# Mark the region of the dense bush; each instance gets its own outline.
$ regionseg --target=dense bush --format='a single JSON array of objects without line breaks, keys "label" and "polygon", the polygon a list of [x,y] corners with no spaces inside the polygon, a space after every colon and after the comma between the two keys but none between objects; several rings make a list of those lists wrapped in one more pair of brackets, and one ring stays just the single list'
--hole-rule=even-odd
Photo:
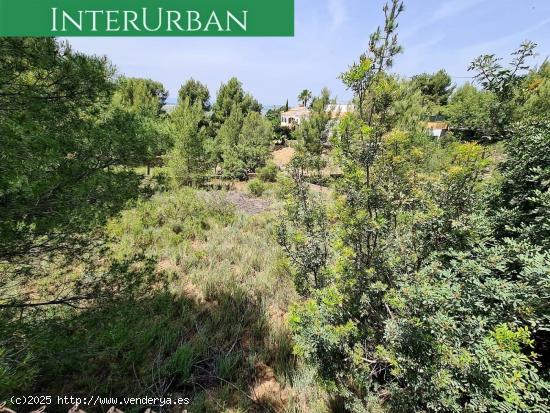
[{"label": "dense bush", "polygon": [[[294,132],[296,154],[282,173],[269,160],[274,132],[280,133],[280,107],[262,117],[261,107],[236,78],[221,86],[213,106],[207,86],[192,80],[182,86],[177,107],[169,116],[162,111],[167,94],[162,84],[148,79],[117,78],[107,59],[82,55],[53,39],[0,38],[0,223],[0,403],[6,394],[191,396],[190,412],[344,412],[348,413],[487,412],[549,413],[550,385],[550,184],[549,63],[530,71],[526,60],[534,55],[535,44],[523,42],[507,66],[492,54],[473,61],[474,81],[455,90],[445,71],[405,79],[390,73],[394,59],[401,52],[396,31],[404,3],[392,0],[384,7],[385,23],[370,36],[367,50],[340,78],[353,93],[356,110],[341,117],[329,111],[332,100],[327,88],[315,99],[307,89],[299,97],[313,112]],[[269,187],[277,190],[280,199],[259,200],[216,191],[199,191],[188,186],[220,186],[218,178],[246,180],[253,171],[259,176],[246,187],[251,195],[260,198]],[[437,141],[426,133],[426,119],[444,113],[456,131]],[[237,209],[271,202],[270,213],[240,214]],[[139,171],[164,161],[167,167],[143,178]],[[285,215],[272,216],[281,201]],[[458,141],[458,137],[479,138],[478,142]]]},{"label": "dense bush", "polygon": [[259,179],[264,182],[274,182],[277,180],[278,168],[273,162],[269,162],[267,165],[259,169],[257,174]]},{"label": "dense bush", "polygon": [[[109,216],[120,210],[128,199],[137,197],[139,179],[129,171],[123,171],[122,167],[147,162],[156,149],[155,121],[112,100],[113,94],[119,85],[114,81],[114,69],[106,59],[84,55],[74,51],[65,43],[45,38],[1,38],[0,43],[0,134],[2,141],[0,153],[0,262],[27,264],[41,253],[82,254],[97,226],[102,225]],[[155,96],[154,109],[156,112],[163,96]]]},{"label": "dense bush", "polygon": [[[547,360],[549,320],[547,303],[550,296],[550,256],[548,252],[549,188],[548,129],[538,113],[531,114],[527,125],[512,128],[511,115],[524,82],[518,72],[532,52],[532,44],[526,42],[515,55],[517,70],[503,69],[493,55],[481,57],[472,65],[485,92],[468,85],[458,90],[446,108],[455,121],[484,136],[505,139],[505,160],[497,167],[487,154],[493,151],[482,144],[457,141],[451,136],[439,141],[430,140],[421,126],[426,118],[414,86],[387,73],[394,55],[400,51],[394,31],[403,4],[394,0],[385,7],[386,24],[371,36],[368,52],[341,77],[354,92],[359,111],[341,120],[332,138],[333,156],[342,173],[334,184],[334,203],[327,209],[303,184],[308,156],[319,156],[315,146],[302,146],[306,156],[295,157],[296,171],[278,237],[296,271],[295,285],[304,298],[292,307],[290,321],[295,340],[295,353],[316,366],[326,386],[336,394],[344,412],[548,412],[549,389]],[[317,132],[316,143],[324,138]]]},{"label": "dense bush", "polygon": [[550,250],[550,123],[547,119],[531,124],[518,126],[513,136],[505,142],[506,152],[506,160],[499,166],[502,174],[502,182],[498,192],[494,197],[493,204],[496,214],[493,218],[497,227],[497,234],[500,238],[509,237],[522,239]]},{"label": "dense bush", "polygon": [[203,240],[207,232],[211,229],[229,224],[234,218],[234,207],[221,197],[212,197],[206,198],[206,195],[188,188],[184,188],[156,195],[149,200],[141,202],[134,208],[124,211],[119,218],[111,220],[107,226],[108,235],[117,240],[113,245],[113,250],[116,256],[121,258],[129,256],[139,251],[147,255],[166,257],[179,261],[185,254],[188,246],[186,241],[193,240]]},{"label": "dense bush", "polygon": [[257,197],[261,197],[265,191],[266,190],[266,186],[261,180],[257,179],[252,179],[248,184],[248,189],[251,194]]},{"label": "dense bush", "polygon": [[[337,143],[347,142],[342,157],[344,176],[337,186],[338,196],[333,214],[339,218],[334,228],[336,263],[320,261],[327,267],[315,270],[324,276],[324,284],[319,284],[295,253],[316,244],[305,236],[323,225],[313,221],[314,214],[308,212],[309,221],[296,219],[313,203],[296,201],[288,210],[288,218],[301,238],[287,238],[283,240],[298,272],[296,287],[310,298],[292,308],[291,324],[296,339],[295,352],[318,366],[324,379],[334,386],[351,411],[369,411],[380,403],[380,395],[385,394],[385,409],[396,412],[435,411],[511,411],[534,412],[546,411],[549,387],[535,351],[547,348],[548,317],[545,302],[550,295],[550,256],[544,247],[547,237],[543,232],[549,209],[541,208],[537,196],[527,204],[512,202],[518,230],[515,241],[493,232],[490,211],[485,210],[483,192],[491,188],[480,180],[486,167],[481,146],[474,144],[445,143],[437,148],[405,133],[394,132],[382,138],[368,175],[355,157],[353,136],[345,136],[350,130],[344,122]],[[530,191],[509,186],[535,185],[538,193],[545,180],[505,180],[497,198],[502,202]],[[522,158],[530,152],[529,145],[514,146],[516,153],[510,156]],[[523,131],[522,140],[541,147],[540,138],[527,137]],[[540,176],[542,170],[535,165],[522,171]],[[532,218],[543,225],[529,227]],[[302,257],[312,260],[316,255],[309,253]],[[506,163],[502,171],[508,175]]]}]

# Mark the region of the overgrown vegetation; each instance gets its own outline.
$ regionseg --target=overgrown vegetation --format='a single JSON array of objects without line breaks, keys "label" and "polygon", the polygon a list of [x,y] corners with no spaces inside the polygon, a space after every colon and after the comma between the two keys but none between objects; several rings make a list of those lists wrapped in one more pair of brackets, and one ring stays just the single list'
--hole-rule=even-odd
[{"label": "overgrown vegetation", "polygon": [[[492,55],[481,56],[470,65],[475,82],[456,87],[445,70],[405,79],[389,72],[401,52],[397,21],[405,10],[401,1],[391,0],[384,8],[385,23],[370,36],[367,50],[339,77],[354,94],[353,111],[340,115],[328,89],[315,96],[305,88],[297,98],[311,113],[295,129],[281,128],[280,114],[289,104],[261,113],[261,106],[235,77],[221,86],[214,101],[206,85],[190,78],[179,90],[177,107],[168,114],[163,111],[168,92],[154,80],[119,77],[106,59],[81,55],[56,39],[0,38],[0,402],[9,395],[22,394],[188,397],[190,412],[547,412],[549,404],[550,282],[550,66],[529,67],[537,45],[522,43],[508,66]],[[294,137],[292,161],[282,166],[271,161],[274,144],[281,146]],[[450,125],[448,133],[436,139],[425,128],[434,118]],[[69,406],[52,406],[49,410],[66,410]]]},{"label": "overgrown vegetation", "polygon": [[[547,225],[550,210],[545,200],[548,194],[548,111],[526,113],[519,103],[544,97],[528,86],[547,69],[528,71],[527,61],[536,46],[525,42],[515,54],[510,69],[505,69],[494,56],[482,56],[471,65],[483,92],[468,84],[450,96],[449,82],[442,73],[432,80],[425,76],[413,78],[412,85],[386,72],[400,49],[396,32],[397,19],[404,6],[395,0],[385,6],[386,24],[372,35],[368,51],[341,78],[355,92],[358,112],[343,119],[334,132],[332,154],[343,173],[334,186],[334,201],[327,205],[306,190],[303,174],[295,173],[287,195],[286,224],[282,225],[279,239],[295,266],[297,287],[303,299],[292,307],[290,323],[295,337],[295,353],[317,366],[326,386],[338,395],[343,410],[352,412],[485,411],[548,412],[548,359],[540,357],[548,352],[548,305],[550,274]],[[459,133],[434,141],[419,125],[426,121],[425,107],[433,114],[439,105],[459,129]],[[464,129],[485,142],[504,140],[505,160],[496,167],[485,143],[458,141]],[[407,96],[409,104],[404,108],[398,96]],[[307,163],[297,158],[298,166],[307,167]],[[428,86],[435,81],[442,87]]]}]

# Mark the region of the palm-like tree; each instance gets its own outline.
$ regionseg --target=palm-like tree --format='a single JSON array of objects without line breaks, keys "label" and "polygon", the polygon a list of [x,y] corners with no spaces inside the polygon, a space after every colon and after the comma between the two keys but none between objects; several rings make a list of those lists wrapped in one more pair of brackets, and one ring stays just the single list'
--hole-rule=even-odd
[{"label": "palm-like tree", "polygon": [[304,89],[298,96],[298,101],[302,103],[304,105],[302,106],[307,106],[308,101],[312,99],[312,92],[306,89]]}]

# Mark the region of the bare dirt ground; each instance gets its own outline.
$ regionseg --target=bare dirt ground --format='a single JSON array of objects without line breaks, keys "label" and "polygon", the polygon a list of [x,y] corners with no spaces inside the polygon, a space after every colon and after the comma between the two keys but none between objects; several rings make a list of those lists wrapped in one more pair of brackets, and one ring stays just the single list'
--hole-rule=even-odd
[{"label": "bare dirt ground", "polygon": [[295,149],[291,147],[285,147],[280,149],[273,152],[273,160],[276,165],[280,168],[283,169],[287,166],[295,152]]},{"label": "bare dirt ground", "polygon": [[251,215],[256,215],[271,209],[272,205],[270,201],[265,199],[257,198],[249,196],[242,192],[235,191],[231,191],[226,193],[226,199],[236,207],[240,211],[246,214]]}]

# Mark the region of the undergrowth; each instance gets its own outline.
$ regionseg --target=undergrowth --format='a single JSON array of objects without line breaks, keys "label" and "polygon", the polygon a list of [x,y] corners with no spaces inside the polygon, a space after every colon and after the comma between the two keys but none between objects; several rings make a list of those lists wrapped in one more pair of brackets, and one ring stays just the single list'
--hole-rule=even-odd
[{"label": "undergrowth", "polygon": [[[267,213],[255,217],[238,214],[221,194],[184,189],[156,194],[107,224],[108,249],[100,261],[107,273],[104,291],[114,288],[112,292],[88,303],[85,309],[66,307],[28,309],[2,313],[0,332],[16,331],[12,336],[0,339],[0,381],[10,394],[55,394],[165,397],[169,395],[190,398],[189,412],[310,411],[310,405],[320,406],[319,391],[293,357],[291,337],[287,327],[286,310],[296,297],[287,263],[273,237],[274,216]],[[126,293],[113,285],[127,281],[134,288]],[[63,406],[53,407],[49,411],[63,410]],[[114,264],[128,262],[123,268]]]}]

